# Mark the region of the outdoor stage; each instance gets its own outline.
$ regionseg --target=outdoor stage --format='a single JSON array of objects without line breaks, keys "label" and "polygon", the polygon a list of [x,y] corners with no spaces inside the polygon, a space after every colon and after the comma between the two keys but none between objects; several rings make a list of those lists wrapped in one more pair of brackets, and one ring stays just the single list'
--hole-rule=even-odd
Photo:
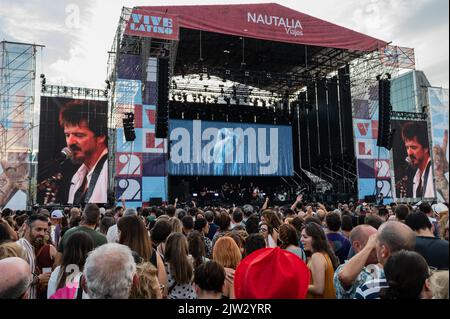
[{"label": "outdoor stage", "polygon": [[[58,113],[63,104],[74,100],[90,101],[103,120],[97,123],[108,135],[108,202],[113,205],[121,198],[125,199],[128,207],[146,206],[153,202],[171,202],[182,193],[191,196],[206,187],[215,195],[225,183],[236,185],[255,183],[274,200],[289,202],[300,193],[310,196],[311,200],[336,201],[361,200],[382,192],[387,201],[398,198],[396,173],[391,160],[404,157],[401,149],[397,155],[377,146],[379,101],[377,76],[387,74],[395,78],[400,65],[389,60],[389,53],[401,48],[387,46],[386,42],[295,11],[277,4],[254,4],[248,5],[175,6],[123,8],[116,34],[109,54],[107,90],[99,90],[48,85],[42,76],[39,160],[24,148],[22,153],[5,151],[2,158],[33,158],[26,173],[29,177],[28,189],[8,193],[26,194],[28,207],[38,204],[66,204],[71,182],[70,178],[78,168],[67,163],[52,165],[66,145],[64,133],[58,123]],[[123,119],[131,114],[133,118],[127,129]],[[188,188],[179,186],[182,181],[189,184]],[[7,130],[2,130],[3,137],[8,138]],[[35,141],[26,149],[34,149]],[[34,122],[25,124],[37,128]]]}]

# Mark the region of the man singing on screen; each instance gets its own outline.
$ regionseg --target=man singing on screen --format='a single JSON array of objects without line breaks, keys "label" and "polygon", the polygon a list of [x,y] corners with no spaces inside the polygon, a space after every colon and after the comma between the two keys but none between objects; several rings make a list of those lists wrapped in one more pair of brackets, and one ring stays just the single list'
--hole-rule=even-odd
[{"label": "man singing on screen", "polygon": [[425,123],[421,122],[407,122],[402,129],[402,138],[405,145],[408,157],[406,159],[410,166],[417,170],[413,180],[413,198],[434,198],[435,196],[433,181],[433,170],[431,166],[430,150],[427,136],[428,134]]},{"label": "man singing on screen", "polygon": [[73,101],[62,108],[59,115],[59,121],[64,130],[67,146],[71,151],[71,160],[73,164],[81,165],[72,178],[67,203],[76,205],[87,203],[107,203],[108,170],[107,155],[108,157],[107,140],[107,125],[106,112],[97,108],[94,103],[91,107],[87,101]]}]

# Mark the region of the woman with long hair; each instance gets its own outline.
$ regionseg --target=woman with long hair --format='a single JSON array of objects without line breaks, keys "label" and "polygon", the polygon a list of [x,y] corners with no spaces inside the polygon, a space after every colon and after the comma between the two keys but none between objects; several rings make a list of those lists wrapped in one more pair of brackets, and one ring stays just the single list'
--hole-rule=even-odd
[{"label": "woman with long hair", "polygon": [[219,227],[213,238],[212,244],[213,248],[215,244],[218,239],[226,234],[229,230],[231,222],[231,219],[229,214],[226,210],[222,210],[216,217],[214,220],[215,224]]},{"label": "woman with long hair", "polygon": [[310,253],[311,256],[308,261],[308,265],[311,275],[307,298],[310,299],[335,299],[336,295],[333,281],[334,271],[339,266],[339,261],[329,243],[325,233],[321,226],[315,223],[307,223],[301,233],[301,240],[305,251]]},{"label": "woman with long hair", "polygon": [[76,232],[68,238],[62,257],[62,261],[61,265],[55,268],[50,277],[47,290],[47,298],[49,298],[59,289],[65,287],[68,283],[69,276],[74,270],[74,273],[70,277],[78,281],[83,271],[84,265],[89,252],[94,249],[94,244],[92,238],[84,232]]},{"label": "woman with long hair", "polygon": [[153,264],[158,271],[158,278],[161,284],[165,286],[167,282],[167,276],[164,267],[164,263],[161,257],[152,247],[150,237],[143,221],[138,216],[124,216],[118,222],[118,230],[119,244],[127,245],[130,249],[138,254],[143,262],[149,262]]},{"label": "woman with long hair", "polygon": [[182,233],[182,227],[183,227],[182,223],[180,219],[176,217],[172,217],[170,218],[169,219],[169,223],[170,223],[172,228],[172,232],[175,232]]},{"label": "woman with long hair", "polygon": [[267,247],[273,248],[277,247],[278,237],[279,239],[279,229],[282,224],[282,222],[277,213],[270,209],[266,209],[262,212],[261,221],[266,223],[270,226],[271,230],[268,235],[268,245]]},{"label": "woman with long hair", "polygon": [[187,238],[188,240],[189,252],[193,259],[193,263],[194,269],[195,269],[202,264],[208,260],[206,257],[206,249],[202,236],[199,231],[193,230],[195,231],[190,232]]},{"label": "woman with long hair", "polygon": [[129,299],[162,299],[162,294],[163,286],[159,282],[157,275],[157,270],[152,264],[148,262],[144,262],[136,265],[136,274],[139,280],[135,283],[132,286]]},{"label": "woman with long hair", "polygon": [[219,238],[213,248],[213,260],[220,264],[225,268],[226,275],[225,288],[224,286],[223,297],[225,298],[234,299],[234,273],[242,258],[241,252],[238,246],[234,240],[231,237],[226,236]]},{"label": "woman with long hair", "polygon": [[284,224],[280,226],[280,235],[279,239],[281,243],[280,248],[284,249],[296,255],[306,263],[306,255],[303,249],[299,247],[299,241],[297,233],[295,227],[289,224]]},{"label": "woman with long hair", "polygon": [[186,238],[182,233],[173,233],[167,238],[165,250],[165,268],[168,280],[167,281],[168,285],[167,296],[170,299],[193,299],[196,297],[193,286],[193,277],[194,271],[192,259],[189,255],[188,243]]},{"label": "woman with long hair", "polygon": [[400,299],[431,299],[433,296],[430,286],[429,278],[430,274],[429,268],[423,256],[413,251],[400,250],[389,257],[383,268],[388,286],[387,288],[382,288],[380,292],[380,298],[393,300]]}]

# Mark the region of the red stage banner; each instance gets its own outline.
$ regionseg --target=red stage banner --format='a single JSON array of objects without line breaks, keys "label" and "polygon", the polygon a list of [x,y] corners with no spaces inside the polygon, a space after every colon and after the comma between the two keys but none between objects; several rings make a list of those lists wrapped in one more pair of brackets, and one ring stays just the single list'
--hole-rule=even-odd
[{"label": "red stage banner", "polygon": [[277,4],[265,4],[221,5],[175,6],[157,6],[135,7],[132,11],[157,12],[163,12],[164,17],[168,14],[178,15],[179,27],[185,28],[266,40],[344,49],[369,52],[385,47],[386,42],[325,21]]},{"label": "red stage banner", "polygon": [[179,40],[179,31],[178,16],[141,9],[134,8],[131,14],[125,30],[125,34],[144,37],[148,37],[171,40]]}]

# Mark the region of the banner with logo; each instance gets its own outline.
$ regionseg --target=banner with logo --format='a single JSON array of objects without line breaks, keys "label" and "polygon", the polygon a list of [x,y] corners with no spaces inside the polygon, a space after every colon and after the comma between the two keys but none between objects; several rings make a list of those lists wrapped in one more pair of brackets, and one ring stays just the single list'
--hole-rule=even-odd
[{"label": "banner with logo", "polygon": [[179,29],[177,16],[164,13],[140,9],[133,9],[125,30],[125,34],[129,35],[171,40],[179,40]]},{"label": "banner with logo", "polygon": [[428,126],[426,121],[391,120],[392,129],[395,130],[393,141],[393,162],[395,181],[395,199],[410,199],[419,200],[425,198],[430,199],[435,198],[435,192],[433,178],[434,172],[431,155],[431,149],[428,134]]},{"label": "banner with logo", "polygon": [[[346,49],[362,51],[372,51],[385,46],[386,42],[368,36],[308,15],[274,3],[263,3],[265,4],[214,5],[152,6],[135,7],[126,34],[156,37],[152,30],[156,29],[161,36],[171,36],[170,21],[163,22],[164,17],[172,15],[178,16],[179,28],[184,28],[265,40]],[[173,26],[178,25],[174,19]],[[157,11],[161,14],[153,14]]]},{"label": "banner with logo", "polygon": [[293,176],[292,130],[291,126],[233,123],[201,121],[170,120],[170,159],[169,172],[174,175],[243,176]]},{"label": "banner with logo", "polygon": [[374,84],[374,86],[367,88],[365,95],[363,95],[353,100],[353,106],[354,112],[353,123],[355,142],[355,150],[357,162],[358,182],[358,196],[360,200],[364,200],[368,196],[377,196],[383,194],[385,204],[389,203],[392,199],[390,160],[390,152],[386,149],[377,146],[378,130],[378,84]]},{"label": "banner with logo", "polygon": [[435,179],[436,194],[438,202],[449,202],[449,152],[448,141],[449,119],[449,90],[441,88],[429,88],[428,90],[431,124],[432,143]]}]

